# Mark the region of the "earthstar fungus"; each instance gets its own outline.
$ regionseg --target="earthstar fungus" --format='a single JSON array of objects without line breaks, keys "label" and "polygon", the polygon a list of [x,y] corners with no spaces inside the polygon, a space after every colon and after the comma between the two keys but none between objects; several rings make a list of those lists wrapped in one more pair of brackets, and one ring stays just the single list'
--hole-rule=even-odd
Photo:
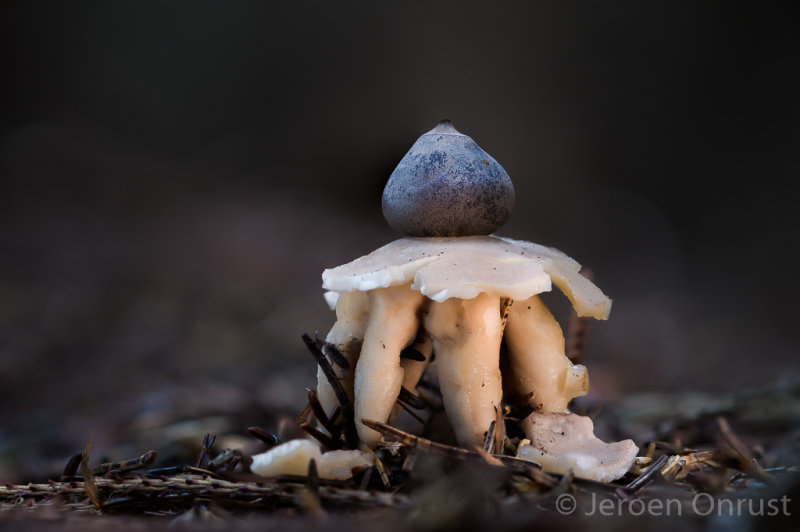
[{"label": "earthstar fungus", "polygon": [[[520,423],[532,445],[524,455],[547,466],[573,469],[576,475],[606,481],[624,475],[639,449],[629,440],[609,445],[594,437],[591,419],[567,413],[570,400],[589,391],[586,367],[572,364],[566,356],[562,329],[538,296],[555,285],[569,298],[578,315],[607,319],[612,302],[590,281],[579,273],[581,265],[558,250],[541,245],[489,235],[506,222],[514,202],[514,188],[505,170],[469,137],[458,132],[447,120],[419,138],[395,169],[383,192],[383,212],[392,227],[409,235],[349,263],[323,272],[323,284],[328,302],[336,305],[337,320],[326,339],[346,357],[350,368],[337,368],[342,384],[353,399],[358,434],[363,443],[371,447],[380,442],[380,434],[360,423],[360,419],[389,420],[402,386],[413,391],[434,354],[445,408],[460,445],[469,448],[480,444],[504,396],[522,396],[532,391],[537,410]],[[329,411],[338,403],[327,380],[319,374],[318,393],[324,408]],[[410,346],[424,355],[425,362],[401,357],[401,351]],[[502,304],[509,305],[506,321],[501,314]],[[506,360],[500,361],[503,342]],[[552,431],[555,424],[565,430]]]},{"label": "earthstar fungus", "polygon": [[[588,392],[587,369],[582,365],[573,365],[566,356],[564,336],[560,326],[538,296],[555,285],[568,297],[578,315],[604,320],[610,312],[611,300],[580,272],[581,265],[558,250],[542,245],[491,235],[507,221],[514,203],[514,188],[505,170],[469,137],[458,132],[449,121],[444,121],[419,138],[399,163],[383,191],[383,211],[390,226],[407,235],[345,265],[323,271],[322,277],[326,300],[336,312],[336,321],[325,340],[324,349],[335,349],[347,362],[334,367],[337,378],[354,405],[357,432],[361,443],[372,448],[381,441],[381,435],[360,422],[364,419],[385,422],[391,418],[402,388],[413,391],[434,357],[445,410],[460,445],[468,449],[480,446],[504,399],[533,395],[535,410],[519,423],[527,438],[518,454],[554,472],[573,471],[576,476],[602,481],[616,480],[627,472],[639,450],[631,440],[607,444],[594,436],[591,419],[568,412],[569,401]],[[330,382],[320,369],[318,373],[318,399],[328,414],[339,404]],[[408,347],[417,352],[415,357],[400,356]]]}]

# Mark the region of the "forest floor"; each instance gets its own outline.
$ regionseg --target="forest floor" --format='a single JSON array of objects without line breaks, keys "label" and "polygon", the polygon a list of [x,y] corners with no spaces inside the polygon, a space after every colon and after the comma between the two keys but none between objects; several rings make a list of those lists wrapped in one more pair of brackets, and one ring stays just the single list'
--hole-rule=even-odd
[{"label": "forest floor", "polygon": [[[789,383],[719,395],[688,393],[635,395],[614,404],[575,403],[576,411],[593,416],[598,434],[610,438],[632,437],[640,448],[639,458],[627,476],[608,485],[548,472],[507,459],[515,442],[512,424],[507,418],[507,444],[502,452],[490,445],[488,452],[455,448],[442,422],[443,415],[433,382],[415,414],[425,425],[420,437],[390,426],[382,426],[387,443],[377,448],[375,466],[359,471],[349,481],[320,480],[312,469],[305,477],[255,477],[247,467],[248,458],[279,441],[304,436],[299,426],[314,419],[310,406],[296,416],[274,413],[272,426],[207,433],[203,439],[190,436],[224,418],[219,427],[231,427],[247,418],[247,411],[192,413],[188,420],[178,409],[132,425],[124,445],[108,454],[131,458],[129,462],[103,465],[93,456],[88,434],[86,448],[69,459],[60,456],[65,470],[46,478],[0,485],[0,528],[107,529],[112,526],[146,530],[186,526],[195,529],[235,525],[239,529],[279,527],[283,530],[438,530],[463,528],[515,530],[569,526],[573,530],[606,530],[629,524],[639,529],[726,530],[790,529],[795,521],[800,486],[800,382]],[[400,422],[408,428],[418,421],[411,417]]]}]

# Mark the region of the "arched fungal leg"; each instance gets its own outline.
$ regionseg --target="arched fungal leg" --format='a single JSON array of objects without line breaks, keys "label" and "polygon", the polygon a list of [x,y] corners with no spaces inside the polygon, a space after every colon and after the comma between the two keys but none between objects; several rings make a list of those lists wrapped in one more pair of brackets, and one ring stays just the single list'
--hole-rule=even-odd
[{"label": "arched fungal leg", "polygon": [[501,378],[499,366],[499,352],[502,335],[499,308],[499,297],[482,293],[475,298],[467,300],[452,298],[440,303],[433,303],[425,320],[425,328],[432,338],[439,378],[445,409],[460,445],[468,448],[482,444],[485,432],[496,415],[495,408],[500,408],[502,393]]},{"label": "arched fungal leg", "polygon": [[[369,303],[367,293],[360,291],[341,292],[336,303],[336,312],[337,320],[324,341],[339,351],[345,358],[349,367],[344,368],[334,363],[332,367],[352,402],[354,393],[354,379],[356,363],[360,352],[369,313]],[[319,366],[317,372],[317,393],[321,404],[328,415],[339,403],[328,380]]]},{"label": "arched fungal leg", "polygon": [[562,331],[558,323],[539,297],[535,296],[523,301],[517,301],[511,308],[505,330],[505,339],[508,356],[507,363],[510,371],[506,378],[508,391],[522,396],[533,391],[535,404],[544,412],[565,412],[568,404],[575,397],[588,393],[588,377],[584,365],[573,365],[565,355],[565,343]]},{"label": "arched fungal leg", "polygon": [[369,292],[369,303],[370,313],[362,344],[360,355],[356,364],[354,388],[356,426],[360,440],[369,447],[374,447],[380,440],[380,434],[362,424],[360,420],[364,418],[384,422],[388,419],[400,391],[404,376],[400,355],[401,351],[415,339],[419,325],[419,313],[425,298],[421,293],[410,289],[409,284],[391,287],[375,289]]},{"label": "arched fungal leg", "polygon": [[591,418],[566,413],[567,405],[573,398],[588,392],[588,379],[585,366],[572,364],[564,353],[564,338],[559,325],[539,298],[535,296],[513,306],[508,318],[505,337],[510,371],[506,378],[510,392],[523,395],[534,391],[534,401],[540,408],[521,421],[520,425],[531,444],[520,446],[519,455],[538,463],[548,470],[564,473],[571,469],[576,476],[601,481],[610,481],[621,477],[627,472],[639,450],[632,440],[607,443],[595,437]]}]

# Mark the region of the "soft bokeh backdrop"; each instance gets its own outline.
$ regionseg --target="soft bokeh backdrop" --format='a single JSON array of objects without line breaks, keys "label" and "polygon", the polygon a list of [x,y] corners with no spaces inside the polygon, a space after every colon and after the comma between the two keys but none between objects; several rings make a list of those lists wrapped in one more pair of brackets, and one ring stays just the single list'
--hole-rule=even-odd
[{"label": "soft bokeh backdrop", "polygon": [[[0,17],[4,97],[0,155],[0,480],[48,474],[92,434],[97,448],[121,441],[131,424],[146,423],[180,401],[186,412],[249,412],[232,429],[266,422],[269,409],[297,410],[314,378],[314,366],[299,337],[302,332],[326,331],[334,319],[321,298],[320,273],[396,238],[381,216],[379,195],[390,172],[416,138],[446,116],[504,165],[517,187],[517,210],[501,234],[556,246],[591,268],[600,287],[615,300],[610,321],[590,326],[586,356],[595,396],[608,399],[644,390],[731,390],[798,376],[795,303],[800,295],[794,272],[800,109],[798,6],[785,3],[733,10],[700,2],[481,2],[293,2],[29,2],[4,3]],[[569,319],[562,296],[547,297],[560,319]]]}]

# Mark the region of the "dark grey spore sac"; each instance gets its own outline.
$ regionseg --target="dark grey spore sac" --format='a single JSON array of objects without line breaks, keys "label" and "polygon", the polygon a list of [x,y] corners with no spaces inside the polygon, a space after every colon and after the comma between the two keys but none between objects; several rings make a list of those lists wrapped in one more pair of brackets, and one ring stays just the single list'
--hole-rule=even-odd
[{"label": "dark grey spore sac", "polygon": [[392,228],[401,233],[411,236],[429,237],[433,236],[446,237],[491,234],[505,224],[513,209],[515,195],[513,185],[507,173],[498,162],[484,151],[469,137],[457,131],[448,120],[443,120],[435,128],[421,136],[402,159],[391,175],[383,191],[382,204],[384,216]]}]

